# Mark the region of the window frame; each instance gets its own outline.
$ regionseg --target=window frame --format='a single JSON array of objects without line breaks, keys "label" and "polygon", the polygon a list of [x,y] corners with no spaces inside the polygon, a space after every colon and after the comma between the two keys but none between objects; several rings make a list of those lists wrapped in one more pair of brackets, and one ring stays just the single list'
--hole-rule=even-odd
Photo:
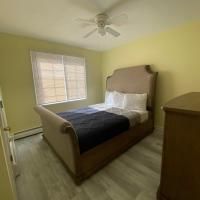
[{"label": "window frame", "polygon": [[[85,57],[77,56],[68,55],[55,53],[44,52],[38,51],[30,50],[31,63],[32,67],[32,74],[34,86],[35,96],[37,106],[38,105],[44,105],[44,106],[60,104],[64,103],[68,103],[73,102],[85,100],[88,98],[88,93],[87,88],[88,90],[87,83],[87,74],[86,61]],[[38,94],[37,88],[39,88],[37,79],[38,80],[40,80],[38,72],[38,70],[33,68],[37,68],[37,58],[35,53],[41,53],[57,56],[62,56],[62,57],[66,56],[71,57],[82,58],[84,61],[84,71],[85,89],[85,97],[81,98],[68,100],[68,99],[63,101],[59,101],[46,103],[41,103],[38,99],[38,97],[37,92]],[[67,88],[66,73],[64,73],[65,82],[65,86],[66,98],[68,98],[67,93],[68,93]],[[64,68],[64,72],[66,72],[65,66]],[[63,62],[63,59],[62,60]]]}]

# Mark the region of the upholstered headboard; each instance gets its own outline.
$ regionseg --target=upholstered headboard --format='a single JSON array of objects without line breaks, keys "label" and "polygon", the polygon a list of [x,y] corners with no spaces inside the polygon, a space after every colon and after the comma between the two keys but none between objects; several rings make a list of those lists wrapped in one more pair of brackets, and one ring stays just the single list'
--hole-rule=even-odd
[{"label": "upholstered headboard", "polygon": [[107,77],[106,88],[109,91],[117,91],[125,93],[147,93],[148,95],[148,99],[147,106],[148,110],[153,110],[155,94],[156,79],[158,73],[152,71],[149,65],[144,65],[140,66],[137,66],[133,67],[123,68],[115,70],[112,76]]}]

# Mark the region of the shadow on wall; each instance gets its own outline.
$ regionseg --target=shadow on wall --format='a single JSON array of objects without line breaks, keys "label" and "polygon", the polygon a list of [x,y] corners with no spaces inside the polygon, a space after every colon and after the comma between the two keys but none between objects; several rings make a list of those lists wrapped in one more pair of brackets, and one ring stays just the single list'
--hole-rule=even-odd
[{"label": "shadow on wall", "polygon": [[[164,113],[162,110],[162,106],[168,101],[178,95],[177,94],[175,87],[176,83],[175,84],[175,79],[174,75],[172,71],[164,70],[159,71],[156,66],[152,65],[151,65],[154,70],[157,71],[158,71],[158,75],[156,89],[156,96],[155,107],[156,111],[155,122],[157,126],[163,126],[164,117]],[[163,68],[165,68],[164,66]]]}]

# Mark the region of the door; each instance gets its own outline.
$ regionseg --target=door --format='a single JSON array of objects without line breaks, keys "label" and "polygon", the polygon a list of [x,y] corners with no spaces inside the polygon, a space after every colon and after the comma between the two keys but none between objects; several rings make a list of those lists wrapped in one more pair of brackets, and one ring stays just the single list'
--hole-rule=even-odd
[{"label": "door", "polygon": [[[0,99],[0,128],[1,130],[0,135],[2,143],[2,146],[4,154],[6,165],[8,171],[9,179],[12,189],[14,196],[16,196],[15,175],[16,177],[16,159],[14,142],[14,138],[10,137],[10,132],[9,134],[10,129],[7,125],[7,122],[5,113],[3,105],[2,99]],[[14,146],[14,147],[11,151],[11,147]],[[12,153],[13,151],[14,153],[14,154]]]},{"label": "door", "polygon": [[5,112],[2,99],[1,98],[0,96],[0,125],[1,126],[3,130],[2,131],[3,136],[7,150],[7,152],[9,152],[12,163],[15,171],[16,171],[15,169],[17,165],[17,161],[16,150],[14,140],[14,135],[10,134],[10,127],[8,125]]}]

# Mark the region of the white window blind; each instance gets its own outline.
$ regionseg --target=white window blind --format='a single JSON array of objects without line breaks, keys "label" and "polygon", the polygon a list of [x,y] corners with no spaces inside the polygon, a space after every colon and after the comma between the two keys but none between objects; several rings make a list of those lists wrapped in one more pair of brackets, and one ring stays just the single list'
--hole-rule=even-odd
[{"label": "white window blind", "polygon": [[61,55],[52,54],[39,52],[35,52],[31,51],[32,65],[34,82],[36,95],[36,99],[38,104],[47,104],[63,102],[74,100],[85,99],[87,95],[86,86],[86,79],[85,60],[84,58]]}]

